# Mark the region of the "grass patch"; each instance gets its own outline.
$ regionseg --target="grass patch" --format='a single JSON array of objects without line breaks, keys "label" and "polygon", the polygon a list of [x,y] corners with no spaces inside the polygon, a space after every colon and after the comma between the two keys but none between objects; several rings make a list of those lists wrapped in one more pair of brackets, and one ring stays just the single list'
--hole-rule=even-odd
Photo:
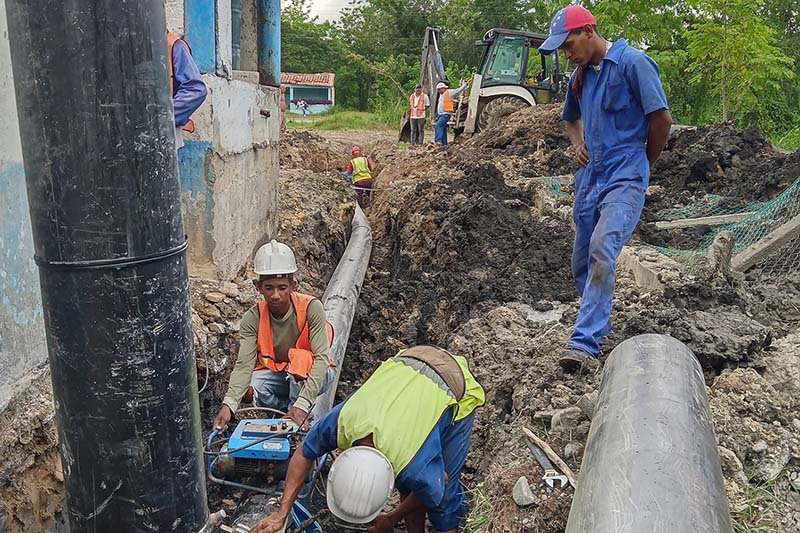
[{"label": "grass patch", "polygon": [[492,515],[493,507],[491,502],[482,490],[482,485],[479,485],[472,490],[467,492],[471,495],[471,505],[469,513],[466,519],[465,529],[466,533],[474,533],[485,530],[484,528],[490,524]]},{"label": "grass patch", "polygon": [[781,519],[786,510],[787,501],[791,492],[800,493],[800,475],[796,472],[787,472],[774,480],[754,485],[750,485],[746,488],[745,499],[731,514],[734,529],[734,533],[773,533],[779,529]]},{"label": "grass patch", "polygon": [[379,128],[383,125],[378,116],[372,113],[355,111],[332,111],[332,112],[316,115],[309,115],[305,117],[299,116],[298,119],[303,118],[300,120],[293,120],[293,116],[287,117],[287,124],[298,129],[317,130],[322,130],[326,131],[335,130],[366,130]]},{"label": "grass patch", "polygon": [[773,144],[781,148],[794,151],[800,149],[800,126],[796,126],[795,128],[774,139]]}]

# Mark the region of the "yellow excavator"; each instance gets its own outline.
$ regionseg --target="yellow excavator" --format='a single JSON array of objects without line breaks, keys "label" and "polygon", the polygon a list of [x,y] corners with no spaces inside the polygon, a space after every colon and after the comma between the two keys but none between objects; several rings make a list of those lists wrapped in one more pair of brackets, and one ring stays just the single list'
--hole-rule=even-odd
[{"label": "yellow excavator", "polygon": [[[494,28],[486,32],[482,39],[476,42],[477,46],[484,47],[482,58],[472,82],[468,97],[463,93],[459,99],[456,111],[452,114],[450,123],[456,135],[465,134],[470,135],[498,124],[504,117],[524,107],[553,102],[561,93],[563,82],[557,54],[545,55],[538,52],[538,46],[546,40],[546,35],[515,30]],[[441,80],[449,84],[439,49],[439,29],[428,27],[423,41],[419,82],[431,100],[431,121],[436,122],[436,86]],[[399,137],[401,141],[410,141],[409,112],[402,119]]]}]

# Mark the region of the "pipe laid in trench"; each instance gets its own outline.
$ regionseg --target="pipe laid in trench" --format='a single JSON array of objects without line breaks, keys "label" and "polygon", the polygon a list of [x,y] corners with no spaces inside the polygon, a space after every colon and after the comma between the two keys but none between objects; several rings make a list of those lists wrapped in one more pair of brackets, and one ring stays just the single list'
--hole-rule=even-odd
[{"label": "pipe laid in trench", "polygon": [[327,318],[331,323],[335,333],[330,355],[336,363],[336,375],[328,391],[317,399],[310,415],[310,421],[316,421],[333,407],[336,391],[344,360],[349,335],[362,284],[368,267],[372,244],[372,233],[368,220],[360,207],[356,205],[351,225],[351,233],[349,242],[329,282],[322,299]]},{"label": "pipe laid in trench", "polygon": [[614,349],[606,363],[567,526],[566,533],[732,533],[728,505],[702,370],[694,355],[685,345],[670,336],[647,334],[628,339]]},{"label": "pipe laid in trench", "polygon": [[191,328],[185,235],[182,226],[163,0],[99,1],[5,0],[33,238],[39,273],[60,451],[66,496],[65,511],[71,532],[198,532],[208,519],[200,438],[200,423]]}]

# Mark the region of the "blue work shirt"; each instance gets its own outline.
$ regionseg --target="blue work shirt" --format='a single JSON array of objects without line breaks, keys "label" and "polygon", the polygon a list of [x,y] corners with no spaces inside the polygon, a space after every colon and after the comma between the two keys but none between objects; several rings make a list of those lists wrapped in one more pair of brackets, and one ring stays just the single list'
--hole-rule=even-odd
[{"label": "blue work shirt", "polygon": [[173,73],[174,77],[173,90],[173,102],[175,121],[176,126],[181,127],[187,124],[191,115],[201,106],[207,95],[207,89],[196,64],[193,59],[187,46],[179,40],[172,48]]},{"label": "blue work shirt", "polygon": [[[442,501],[445,489],[445,465],[443,456],[442,437],[452,422],[453,409],[448,409],[412,460],[396,477],[395,486],[400,493],[407,494],[413,492],[428,509],[436,508]],[[310,430],[302,446],[302,452],[305,459],[313,460],[338,448],[338,419],[345,400],[320,419]]]},{"label": "blue work shirt", "polygon": [[571,123],[582,118],[585,140],[590,156],[601,155],[611,149],[644,148],[648,133],[648,114],[668,107],[657,64],[646,54],[629,46],[625,39],[619,39],[610,48],[603,59],[599,74],[590,64],[584,68],[581,98],[577,99],[571,92],[577,69],[571,77],[561,118]]}]

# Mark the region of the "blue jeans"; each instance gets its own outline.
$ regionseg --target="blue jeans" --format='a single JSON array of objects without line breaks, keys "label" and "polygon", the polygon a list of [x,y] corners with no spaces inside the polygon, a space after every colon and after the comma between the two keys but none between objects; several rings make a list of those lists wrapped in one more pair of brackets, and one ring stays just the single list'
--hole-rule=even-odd
[{"label": "blue jeans", "polygon": [[447,125],[450,118],[450,114],[445,113],[439,115],[436,122],[435,127],[435,142],[442,145],[447,145]]},{"label": "blue jeans", "polygon": [[[280,372],[273,372],[267,369],[252,372],[251,385],[254,390],[254,402],[256,406],[270,408],[285,412],[297,401],[301,388],[301,384],[295,381],[286,371]],[[320,395],[326,392],[335,378],[335,368],[329,367],[325,379]]]},{"label": "blue jeans", "polygon": [[649,165],[645,153],[643,149],[632,152],[616,151],[613,156],[604,154],[593,154],[589,165],[576,173],[576,195],[573,212],[576,229],[572,260],[572,272],[581,300],[579,312],[568,347],[580,349],[595,357],[599,357],[601,341],[611,330],[611,315],[617,260],[622,248],[629,239],[637,224],[644,204],[644,196],[649,178]]},{"label": "blue jeans", "polygon": [[442,532],[456,529],[466,514],[467,507],[464,487],[461,483],[461,474],[469,449],[475,414],[474,410],[470,415],[448,427],[442,438],[442,456],[448,479],[442,500],[438,507],[427,510],[428,518],[436,531]]}]

